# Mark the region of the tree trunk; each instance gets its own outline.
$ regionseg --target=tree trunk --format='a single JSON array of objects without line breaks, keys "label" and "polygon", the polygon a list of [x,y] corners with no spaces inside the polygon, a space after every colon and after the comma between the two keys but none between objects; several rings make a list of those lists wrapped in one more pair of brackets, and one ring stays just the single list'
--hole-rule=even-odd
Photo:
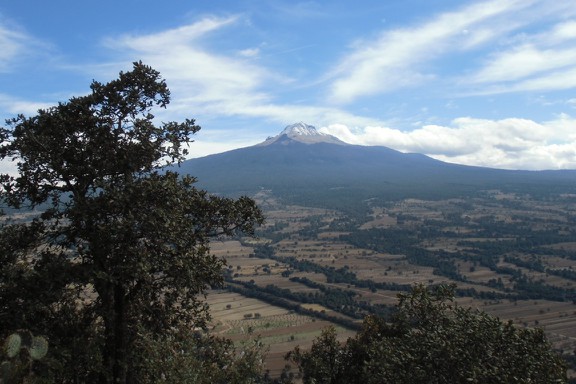
[{"label": "tree trunk", "polygon": [[109,282],[97,279],[94,284],[102,306],[102,315],[104,327],[104,346],[101,352],[102,356],[102,365],[99,380],[99,384],[107,384],[112,383],[112,369],[114,361],[113,356],[114,356],[115,344],[114,336],[112,332],[113,326],[112,328],[114,314],[113,309],[113,300],[111,285]]},{"label": "tree trunk", "polygon": [[127,337],[126,302],[125,289],[119,284],[112,285],[108,283],[106,289],[100,295],[104,309],[105,345],[102,351],[103,367],[100,377],[100,384],[125,384],[127,381],[127,358],[126,353]]},{"label": "tree trunk", "polygon": [[127,358],[126,354],[127,334],[127,327],[125,301],[125,290],[119,283],[114,288],[114,312],[115,316],[114,323],[114,334],[116,345],[113,372],[114,383],[120,383],[125,384],[127,381]]}]

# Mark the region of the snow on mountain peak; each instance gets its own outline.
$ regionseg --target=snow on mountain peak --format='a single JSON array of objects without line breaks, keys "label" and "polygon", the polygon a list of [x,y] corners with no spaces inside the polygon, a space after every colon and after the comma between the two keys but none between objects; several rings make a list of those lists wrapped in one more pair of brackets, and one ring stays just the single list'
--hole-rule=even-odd
[{"label": "snow on mountain peak", "polygon": [[298,142],[306,144],[325,143],[343,145],[347,144],[337,138],[331,135],[317,131],[316,127],[301,122],[284,127],[283,131],[276,136],[267,138],[267,140],[259,145],[267,145],[277,143],[286,144],[290,142]]},{"label": "snow on mountain peak", "polygon": [[298,122],[300,123],[293,124],[286,127],[284,129],[280,134],[281,135],[285,134],[289,137],[300,136],[326,136],[326,134],[318,132],[314,126],[309,125],[302,122]]}]

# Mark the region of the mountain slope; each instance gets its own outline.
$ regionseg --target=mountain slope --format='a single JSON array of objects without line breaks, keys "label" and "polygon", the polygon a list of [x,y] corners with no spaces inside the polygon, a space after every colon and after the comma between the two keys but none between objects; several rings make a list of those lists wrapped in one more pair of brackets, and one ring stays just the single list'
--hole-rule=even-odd
[{"label": "mountain slope", "polygon": [[497,170],[488,168],[474,167],[445,163],[420,154],[405,154],[383,146],[368,147],[347,144],[332,136],[320,133],[313,127],[301,122],[287,127],[278,135],[268,139],[260,144],[223,153],[185,161],[178,172],[191,174],[199,179],[199,186],[213,192],[229,194],[252,193],[262,188],[271,189],[280,194],[289,194],[293,196],[316,195],[338,191],[362,191],[359,197],[369,197],[380,196],[384,198],[429,196],[434,194],[455,195],[472,192],[479,189],[508,188],[519,190],[560,187],[565,190],[574,186],[576,179],[576,171],[546,171],[541,172]]}]

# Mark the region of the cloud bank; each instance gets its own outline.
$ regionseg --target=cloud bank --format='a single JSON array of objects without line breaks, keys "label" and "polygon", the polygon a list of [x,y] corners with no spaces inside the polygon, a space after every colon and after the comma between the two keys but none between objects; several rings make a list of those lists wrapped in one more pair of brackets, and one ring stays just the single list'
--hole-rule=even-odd
[{"label": "cloud bank", "polygon": [[450,126],[429,125],[410,131],[403,131],[387,127],[375,126],[353,129],[343,124],[335,124],[320,128],[322,132],[331,134],[348,143],[360,145],[382,145],[406,152],[422,153],[443,161],[462,164],[508,169],[542,170],[547,169],[576,169],[576,119],[567,115],[563,115],[554,120],[539,124],[530,120],[513,118],[494,121],[485,119],[463,118],[454,119]]}]

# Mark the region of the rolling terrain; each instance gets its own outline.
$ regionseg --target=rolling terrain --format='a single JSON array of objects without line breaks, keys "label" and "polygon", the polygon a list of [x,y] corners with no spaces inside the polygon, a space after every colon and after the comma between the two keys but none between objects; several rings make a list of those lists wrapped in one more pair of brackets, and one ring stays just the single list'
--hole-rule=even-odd
[{"label": "rolling terrain", "polygon": [[407,291],[415,284],[456,284],[459,304],[482,310],[522,327],[542,327],[555,348],[573,365],[576,339],[576,175],[571,171],[545,172],[507,171],[446,164],[422,155],[400,153],[387,148],[352,146],[318,134],[307,126],[298,124],[256,146],[185,162],[179,171],[188,171],[199,178],[201,186],[214,193],[232,194],[245,193],[255,198],[268,220],[255,239],[240,239],[214,244],[214,252],[228,261],[226,289],[209,294],[217,331],[240,340],[251,331],[270,345],[269,366],[272,375],[279,375],[284,363],[282,356],[296,345],[306,347],[325,325],[337,324],[342,340],[351,335],[366,314],[388,316],[393,312],[398,293]]}]

